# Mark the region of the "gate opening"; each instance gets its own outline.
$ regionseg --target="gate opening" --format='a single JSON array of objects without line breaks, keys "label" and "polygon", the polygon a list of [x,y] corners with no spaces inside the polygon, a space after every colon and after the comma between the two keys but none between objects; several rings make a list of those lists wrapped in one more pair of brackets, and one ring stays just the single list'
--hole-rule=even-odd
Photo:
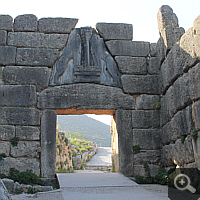
[{"label": "gate opening", "polygon": [[[106,169],[114,172],[118,172],[119,170],[118,139],[118,135],[116,125],[116,119],[114,110],[83,110],[69,109],[65,110],[56,110],[57,115],[56,152],[56,172],[70,172],[74,169],[86,169],[90,170],[105,169],[98,166],[98,163],[107,163],[102,160],[107,158],[102,155],[106,152],[111,152],[111,159],[112,163],[110,168]],[[92,126],[94,134],[89,134],[88,137],[84,136],[84,128],[82,127],[80,131],[74,127],[80,121],[80,126],[86,126],[86,121],[88,117],[95,118],[100,121],[97,117],[104,115],[111,115],[109,129],[111,136],[101,137],[94,139],[95,131],[95,123],[93,128]],[[74,124],[70,128],[62,127],[60,125],[64,123],[65,117],[62,115],[66,115],[68,120],[68,125]],[[97,145],[97,155],[90,162],[91,157],[95,154],[95,145],[91,142],[95,142]],[[63,148],[61,141],[65,143]],[[75,123],[71,121],[75,119]],[[64,139],[65,135],[68,139]],[[88,120],[92,122],[94,120]],[[89,161],[87,164],[86,161]],[[98,159],[94,159],[98,157]],[[67,144],[70,143],[70,145]]]}]

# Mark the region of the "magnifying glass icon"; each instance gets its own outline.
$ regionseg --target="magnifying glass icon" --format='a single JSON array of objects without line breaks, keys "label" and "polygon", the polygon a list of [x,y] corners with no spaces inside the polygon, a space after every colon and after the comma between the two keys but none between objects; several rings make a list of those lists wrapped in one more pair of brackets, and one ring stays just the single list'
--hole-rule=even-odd
[{"label": "magnifying glass icon", "polygon": [[[174,186],[179,190],[183,191],[187,189],[188,190],[192,193],[195,193],[196,191],[196,189],[190,185],[191,182],[189,177],[187,175],[183,174],[180,174],[176,176],[174,180]],[[177,183],[180,183],[178,184],[183,186],[184,184],[185,186],[186,180],[187,182],[186,186],[182,187],[178,186]]]}]

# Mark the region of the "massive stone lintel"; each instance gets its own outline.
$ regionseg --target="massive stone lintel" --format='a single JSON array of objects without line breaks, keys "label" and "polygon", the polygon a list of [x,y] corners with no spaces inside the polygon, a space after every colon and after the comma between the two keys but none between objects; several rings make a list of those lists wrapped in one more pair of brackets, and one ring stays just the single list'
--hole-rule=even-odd
[{"label": "massive stone lintel", "polygon": [[63,52],[60,56],[54,67],[50,81],[50,85],[62,85],[66,84],[87,82],[90,83],[98,83],[100,84],[121,87],[121,81],[120,79],[121,75],[114,60],[106,48],[102,38],[98,35],[96,31],[90,27],[80,28],[76,29],[70,34],[68,42]]},{"label": "massive stone lintel", "polygon": [[51,88],[46,89],[39,94],[38,101],[38,108],[47,109],[63,109],[76,108],[79,110],[91,109],[100,110],[105,110],[128,109],[134,109],[135,107],[134,105],[135,101],[133,97],[129,95],[123,93],[123,92],[120,88],[112,87],[105,86],[101,85],[85,83],[86,84],[75,84],[64,86],[59,86]]}]

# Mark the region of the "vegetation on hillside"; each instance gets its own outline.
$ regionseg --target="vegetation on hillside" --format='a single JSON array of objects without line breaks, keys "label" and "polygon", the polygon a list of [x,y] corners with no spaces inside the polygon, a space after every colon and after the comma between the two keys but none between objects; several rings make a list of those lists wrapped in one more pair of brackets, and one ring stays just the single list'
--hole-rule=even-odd
[{"label": "vegetation on hillside", "polygon": [[78,115],[80,116],[72,115],[59,115],[57,116],[58,126],[59,130],[67,133],[70,132],[75,133],[73,134],[79,133],[83,134],[85,137],[84,139],[88,141],[92,141],[96,143],[99,147],[110,147],[111,145],[111,141],[110,126],[107,125],[103,123],[88,117],[85,115]]}]

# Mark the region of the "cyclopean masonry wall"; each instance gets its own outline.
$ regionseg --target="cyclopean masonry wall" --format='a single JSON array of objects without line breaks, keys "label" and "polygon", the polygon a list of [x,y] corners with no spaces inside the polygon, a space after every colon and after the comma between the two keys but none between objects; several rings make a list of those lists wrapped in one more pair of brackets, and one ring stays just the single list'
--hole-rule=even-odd
[{"label": "cyclopean masonry wall", "polygon": [[[0,164],[0,173],[7,173],[11,166],[23,171],[31,168],[36,174],[47,177],[55,177],[56,114],[105,113],[115,115],[117,129],[119,154],[119,171],[128,176],[140,174],[144,174],[143,164],[147,162],[150,166],[152,174],[155,174],[161,163],[167,167],[172,165],[173,160],[177,161],[179,165],[193,165],[200,166],[199,156],[200,146],[199,138],[194,142],[189,135],[194,126],[199,131],[199,119],[198,115],[199,105],[198,87],[199,81],[198,77],[199,61],[199,32],[200,22],[198,17],[194,23],[194,27],[184,34],[184,30],[178,27],[178,20],[170,7],[162,6],[158,14],[158,25],[161,36],[157,44],[146,42],[133,41],[133,25],[127,24],[97,23],[96,30],[90,27],[75,28],[78,19],[58,18],[43,18],[38,20],[35,15],[24,15],[16,17],[14,23],[11,17],[7,15],[0,15],[0,115],[0,154],[5,153],[6,157]],[[10,141],[13,137],[19,137],[18,146],[13,147]],[[133,146],[140,145],[140,153],[133,152]],[[180,141],[181,134],[187,136],[183,145]]]}]

